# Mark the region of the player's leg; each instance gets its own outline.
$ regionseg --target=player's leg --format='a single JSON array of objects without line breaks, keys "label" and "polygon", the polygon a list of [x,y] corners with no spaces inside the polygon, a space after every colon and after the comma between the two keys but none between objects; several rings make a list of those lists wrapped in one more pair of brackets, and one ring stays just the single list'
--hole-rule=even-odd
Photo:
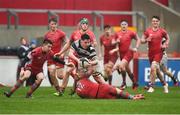
[{"label": "player's leg", "polygon": [[41,72],[37,74],[36,77],[35,83],[31,86],[29,91],[27,93],[26,98],[27,98],[31,97],[32,93],[39,87],[41,83],[44,78],[44,74]]},{"label": "player's leg", "polygon": [[114,63],[110,61],[109,60],[109,64],[108,77],[110,79],[108,79],[110,86],[112,84],[112,80],[113,68]]},{"label": "player's leg", "polygon": [[169,92],[168,88],[168,84],[166,82],[163,78],[163,76],[160,70],[160,68],[157,68],[157,76],[160,80],[164,88],[164,93],[168,93]]},{"label": "player's leg", "polygon": [[92,73],[92,75],[95,81],[100,84],[106,84],[105,80],[103,78],[101,71],[98,70],[100,70],[100,66],[98,65],[93,66],[91,67]]},{"label": "player's leg", "polygon": [[127,61],[123,59],[122,60],[120,63],[119,70],[121,73],[123,81],[120,87],[120,89],[125,89],[126,87],[126,67]]},{"label": "player's leg", "polygon": [[104,76],[104,80],[109,82],[110,86],[112,82],[112,73],[113,69],[112,71],[113,67],[113,63],[112,62],[108,62],[110,63],[105,64],[104,73],[103,78]]},{"label": "player's leg", "polygon": [[62,79],[63,79],[64,72],[64,68],[62,67],[63,68],[57,67],[56,72],[56,74],[57,78]]},{"label": "player's leg", "polygon": [[144,95],[140,94],[133,95],[129,94],[131,93],[125,92],[124,91],[117,88],[114,89],[116,89],[117,97],[117,98],[130,99],[134,100],[145,99]]},{"label": "player's leg", "polygon": [[48,71],[50,76],[51,82],[52,80],[53,85],[55,88],[57,92],[58,92],[60,88],[59,83],[56,77],[56,65],[54,64],[52,64],[48,66]]},{"label": "player's leg", "polygon": [[178,81],[174,75],[173,77],[173,74],[169,71],[168,70],[166,66],[162,65],[161,70],[162,68],[163,73],[169,76],[172,80],[174,84],[174,86],[178,86]]},{"label": "player's leg", "polygon": [[157,70],[156,72],[158,65],[159,64],[155,61],[154,60],[151,64],[150,77],[150,81],[148,85],[149,85],[149,88],[147,92],[151,92],[149,93],[154,92],[154,87],[156,76]]},{"label": "player's leg", "polygon": [[9,92],[4,92],[4,94],[8,97],[9,97],[22,85],[24,81],[30,77],[31,73],[31,71],[29,70],[27,70],[22,72],[21,71],[20,76],[15,85],[11,88]]},{"label": "player's leg", "polygon": [[126,70],[128,74],[128,75],[131,80],[133,84],[132,86],[133,90],[136,90],[138,86],[138,84],[136,80],[135,79],[134,75],[131,71],[130,66],[129,68],[129,64],[126,65]]},{"label": "player's leg", "polygon": [[65,89],[67,86],[69,80],[69,76],[74,72],[72,71],[76,71],[75,68],[76,70],[75,66],[73,67],[66,67],[65,71],[63,72],[63,76],[62,83],[58,92],[53,94],[56,96],[62,96],[65,90]]}]

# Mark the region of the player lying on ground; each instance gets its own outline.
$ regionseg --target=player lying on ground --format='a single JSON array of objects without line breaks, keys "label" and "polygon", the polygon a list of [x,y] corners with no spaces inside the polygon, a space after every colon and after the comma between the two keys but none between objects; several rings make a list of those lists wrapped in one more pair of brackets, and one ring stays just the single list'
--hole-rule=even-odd
[{"label": "player lying on ground", "polygon": [[89,78],[92,74],[94,74],[96,68],[95,65],[94,61],[89,60],[85,59],[83,63],[84,63],[83,67],[79,69],[78,70],[77,77],[78,75],[76,87],[76,91],[77,95],[81,97],[82,98],[100,99],[120,99],[118,98],[128,99],[137,100],[146,98],[141,94],[133,95],[132,95],[127,92],[123,92],[125,91],[119,89],[119,88],[114,87],[108,84],[99,84],[91,81]]},{"label": "player lying on ground", "polygon": [[54,56],[52,51],[51,50],[52,46],[52,42],[49,40],[44,40],[43,43],[44,44],[40,47],[35,48],[32,52],[30,52],[23,62],[24,68],[21,69],[20,77],[19,78],[17,82],[11,89],[9,92],[4,92],[4,93],[6,97],[10,97],[23,83],[25,80],[29,78],[31,74],[34,76],[36,76],[36,80],[34,84],[30,87],[30,89],[27,93],[26,97],[28,98],[31,97],[32,93],[39,87],[41,83],[44,78],[43,70],[43,66],[44,62],[51,58],[56,61],[64,65],[72,66],[70,65],[72,64],[65,64],[65,62]]}]

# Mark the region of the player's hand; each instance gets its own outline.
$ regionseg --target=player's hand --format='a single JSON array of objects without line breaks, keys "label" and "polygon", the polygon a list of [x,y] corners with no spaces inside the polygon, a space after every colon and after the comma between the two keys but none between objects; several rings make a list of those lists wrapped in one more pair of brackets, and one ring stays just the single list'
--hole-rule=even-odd
[{"label": "player's hand", "polygon": [[75,67],[75,65],[71,62],[64,64],[68,66],[71,67]]},{"label": "player's hand", "polygon": [[114,50],[110,50],[109,53],[111,56],[115,51]]},{"label": "player's hand", "polygon": [[136,100],[145,99],[144,95],[142,94],[135,94],[137,95],[133,96],[133,100]]},{"label": "player's hand", "polygon": [[53,56],[56,56],[60,58],[64,58],[64,54],[57,53]]},{"label": "player's hand", "polygon": [[54,57],[55,56],[60,56],[60,53],[55,53]]},{"label": "player's hand", "polygon": [[20,76],[20,77],[24,75],[25,69],[24,71],[24,67],[21,67]]},{"label": "player's hand", "polygon": [[118,39],[117,38],[116,43],[120,43],[120,39]]},{"label": "player's hand", "polygon": [[138,48],[132,48],[132,51],[137,52],[138,50]]},{"label": "player's hand", "polygon": [[145,40],[148,42],[150,42],[152,40],[152,36],[150,36]]}]

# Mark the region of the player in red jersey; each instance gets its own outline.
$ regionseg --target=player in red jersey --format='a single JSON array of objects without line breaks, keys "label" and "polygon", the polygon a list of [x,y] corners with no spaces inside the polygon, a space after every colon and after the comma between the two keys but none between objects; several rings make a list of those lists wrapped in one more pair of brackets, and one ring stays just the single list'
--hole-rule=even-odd
[{"label": "player in red jersey", "polygon": [[[35,48],[32,52],[30,52],[26,58],[25,58],[23,62],[24,68],[21,69],[20,77],[19,78],[17,82],[11,89],[9,92],[4,92],[4,93],[6,97],[10,97],[23,83],[26,79],[28,79],[31,75],[36,76],[36,80],[34,84],[30,87],[30,89],[27,93],[26,97],[28,98],[31,97],[32,93],[39,87],[41,83],[44,78],[43,70],[43,66],[44,62],[51,58],[52,59],[64,65],[65,63],[65,62],[54,56],[53,52],[51,51],[52,45],[53,43],[49,40],[44,40],[43,43],[44,44],[40,47]],[[73,64],[65,64],[69,66]]]},{"label": "player in red jersey", "polygon": [[[64,32],[57,28],[58,24],[57,25],[57,20],[54,18],[53,18],[49,20],[49,24],[50,30],[46,33],[45,38],[46,39],[48,39],[52,41],[53,43],[52,50],[54,53],[58,53],[61,49],[63,45],[66,41],[66,36]],[[48,71],[50,78],[50,79],[56,90],[58,92],[60,88],[60,86],[58,82],[57,77],[61,79],[63,78],[63,70],[64,66],[63,65],[58,63],[51,59],[49,59],[48,62]]]},{"label": "player in red jersey", "polygon": [[78,78],[76,78],[77,82],[76,89],[77,96],[78,95],[82,98],[99,99],[127,99],[138,100],[146,98],[141,94],[133,95],[132,95],[127,92],[123,92],[125,91],[119,89],[119,88],[114,87],[108,84],[99,84],[91,81],[89,78],[94,72],[97,61],[95,60],[85,60],[83,67],[78,69],[78,73],[77,73]]},{"label": "player in red jersey", "polygon": [[104,64],[104,74],[103,76],[106,82],[108,79],[110,86],[112,82],[112,73],[113,67],[118,57],[117,53],[113,53],[111,56],[109,52],[111,51],[111,50],[116,48],[116,46],[117,45],[113,44],[114,38],[115,37],[112,33],[111,26],[109,25],[105,25],[104,27],[104,31],[103,35],[100,36],[100,46],[101,44],[100,51],[100,58],[101,56],[101,52],[103,52]]},{"label": "player in red jersey", "polygon": [[[136,89],[138,86],[137,81],[135,79],[133,74],[130,69],[129,64],[129,62],[133,59],[133,55],[135,51],[136,53],[140,43],[140,40],[137,34],[134,32],[130,30],[128,30],[128,22],[126,20],[122,20],[121,23],[121,30],[115,34],[115,38],[118,44],[118,48],[111,50],[110,53],[112,53],[118,51],[119,51],[120,55],[121,62],[118,66],[118,71],[122,74],[123,82],[121,86],[121,87],[123,90],[126,86],[126,73],[127,71],[128,75],[130,78],[133,84],[133,87],[131,88]],[[131,48],[131,42],[133,39],[136,40],[136,44],[135,48]]]},{"label": "player in red jersey", "polygon": [[[169,43],[169,36],[166,31],[159,26],[160,24],[160,18],[157,16],[153,16],[151,21],[152,25],[152,27],[148,28],[144,33],[141,40],[141,43],[147,43],[148,41],[148,55],[151,66],[150,80],[149,84],[149,88],[147,92],[154,92],[154,88],[153,87],[155,83],[156,75],[161,76],[160,69],[159,65],[163,55],[162,49],[167,48]],[[164,80],[164,92],[167,93],[168,93],[168,85]],[[162,46],[162,41],[164,37],[166,40],[166,41]],[[164,78],[159,78],[162,79]]]}]

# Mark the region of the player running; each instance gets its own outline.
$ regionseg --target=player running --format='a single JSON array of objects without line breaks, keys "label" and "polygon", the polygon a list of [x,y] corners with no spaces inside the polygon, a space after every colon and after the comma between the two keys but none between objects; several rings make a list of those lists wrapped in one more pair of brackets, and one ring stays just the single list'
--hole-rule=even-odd
[{"label": "player running", "polygon": [[[174,84],[174,86],[178,86],[179,85],[178,82],[177,77],[173,76],[173,75],[169,70],[168,72],[167,63],[168,59],[166,51],[166,48],[163,48],[162,51],[163,51],[163,55],[160,63],[160,68],[164,74],[168,75],[172,80]],[[162,44],[163,45],[166,41],[166,39],[163,39]]]},{"label": "player running", "polygon": [[116,52],[111,55],[109,52],[113,49],[117,48],[116,47],[116,44],[113,44],[114,38],[115,37],[112,33],[111,26],[109,25],[105,25],[104,27],[104,31],[103,35],[100,36],[100,50],[99,54],[100,52],[100,58],[101,56],[101,52],[103,52],[104,64],[104,74],[103,76],[106,82],[108,79],[108,81],[110,85],[112,84],[112,80],[113,66],[114,66],[116,61],[118,57],[117,53]]},{"label": "player running", "polygon": [[[13,86],[9,92],[4,92],[4,94],[6,97],[10,97],[23,83],[26,79],[28,79],[31,75],[36,76],[36,80],[34,84],[31,86],[29,91],[27,92],[26,97],[26,98],[30,98],[31,97],[33,92],[39,87],[41,83],[44,78],[43,70],[43,66],[44,62],[48,60],[48,59],[52,59],[64,65],[66,63],[53,55],[54,54],[51,50],[52,46],[53,43],[49,40],[44,40],[42,46],[36,48],[31,52],[28,55],[23,62],[24,68],[21,69],[20,77],[19,78],[15,85]],[[71,64],[66,64],[66,65],[71,66]]]},{"label": "player running", "polygon": [[[129,77],[131,80],[133,84],[132,87],[134,90],[137,89],[138,85],[137,81],[135,79],[133,74],[131,70],[130,71],[129,63],[133,58],[134,51],[135,52],[137,52],[137,50],[140,44],[140,40],[137,34],[137,33],[134,32],[130,30],[128,30],[128,22],[126,20],[122,20],[121,23],[121,30],[115,34],[115,38],[118,44],[118,48],[114,49],[110,51],[111,54],[117,51],[119,51],[121,61],[119,65],[118,66],[118,70],[121,74],[123,79],[122,85],[120,87],[121,89],[125,89],[126,87],[126,72],[127,72]],[[136,44],[135,48],[131,48],[131,42],[133,39],[136,40]]]},{"label": "player running", "polygon": [[[160,18],[157,16],[153,16],[151,22],[152,23],[152,27],[148,28],[144,33],[141,40],[141,43],[148,43],[148,55],[151,66],[150,79],[149,84],[149,88],[147,92],[151,92],[150,93],[154,92],[154,87],[156,76],[156,75],[160,77],[162,76],[160,72],[160,62],[162,59],[163,54],[162,49],[167,48],[169,43],[169,36],[166,31],[159,26],[160,24]],[[168,84],[162,79],[164,78],[159,78],[162,80],[164,88],[164,93],[168,93]],[[162,39],[165,38],[166,40],[166,41],[162,46]]]},{"label": "player running", "polygon": [[[66,37],[65,33],[61,30],[57,28],[58,24],[57,25],[57,20],[54,18],[53,18],[49,20],[49,24],[50,30],[46,33],[45,38],[46,39],[48,39],[52,41],[53,43],[52,50],[54,53],[54,54],[59,52],[61,49],[63,45],[66,41]],[[48,62],[48,71],[50,78],[50,80],[54,86],[57,92],[59,92],[60,88],[60,86],[58,82],[57,78],[62,79],[63,77],[63,72],[64,66],[62,64],[58,63],[51,59],[49,59]],[[62,60],[63,59],[62,57],[64,56],[61,56]]]}]

